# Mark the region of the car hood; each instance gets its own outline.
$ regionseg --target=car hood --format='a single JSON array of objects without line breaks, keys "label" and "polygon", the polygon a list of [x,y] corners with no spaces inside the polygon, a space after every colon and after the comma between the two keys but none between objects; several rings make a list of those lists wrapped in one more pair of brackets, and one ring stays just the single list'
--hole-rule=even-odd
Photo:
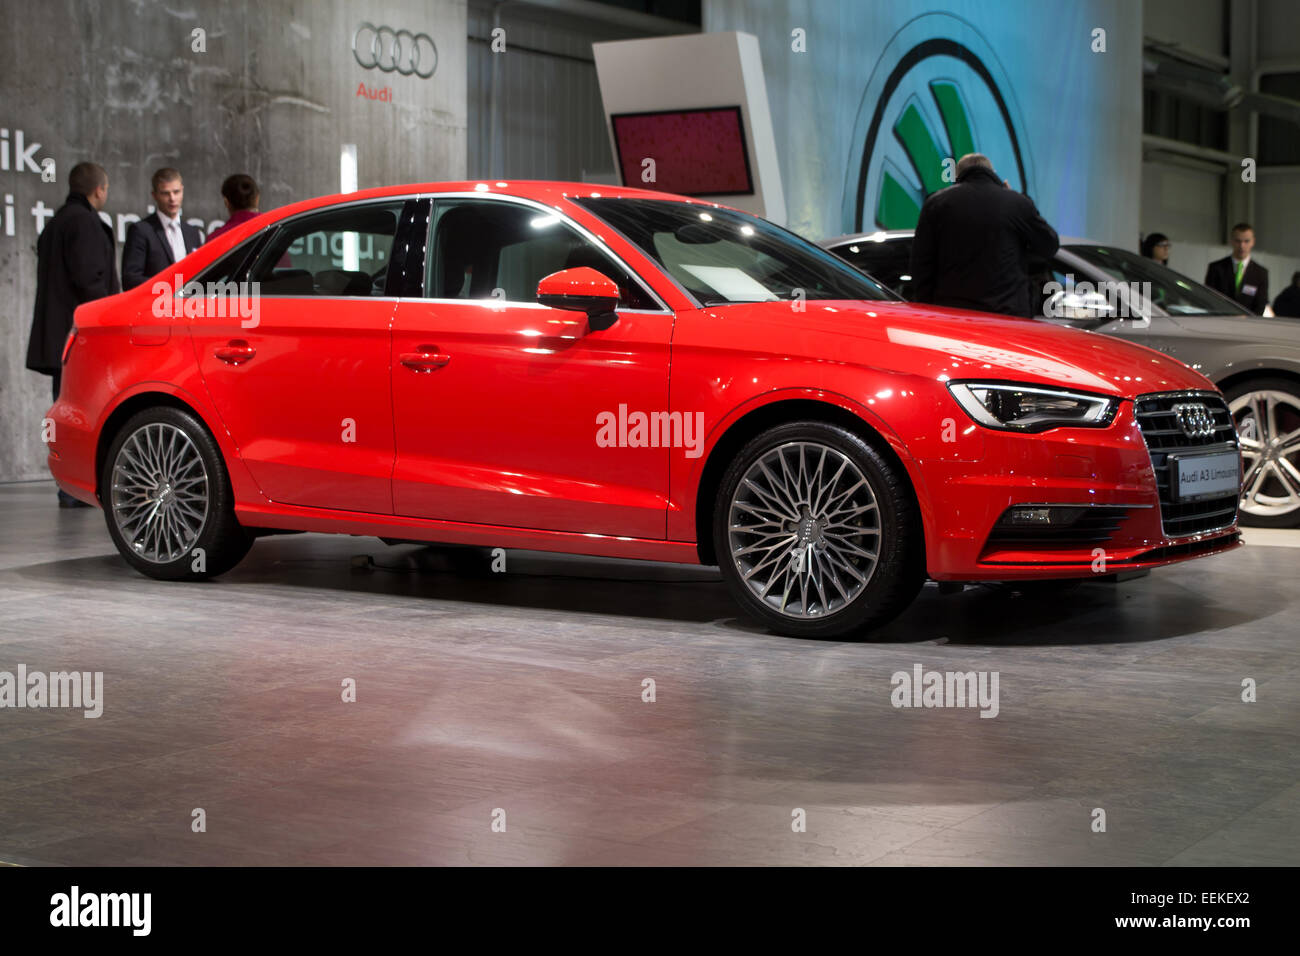
[{"label": "car hood", "polygon": [[1169,314],[1169,319],[1179,327],[1205,338],[1217,338],[1232,342],[1274,343],[1294,347],[1300,346],[1300,320],[1287,317],[1267,317],[1245,313],[1229,315],[1191,315]]},{"label": "car hood", "polygon": [[753,326],[751,343],[782,342],[793,354],[816,360],[835,359],[896,372],[915,374],[941,381],[983,379],[1063,386],[1123,397],[1165,391],[1214,388],[1211,381],[1169,355],[1094,332],[1059,327],[1042,321],[900,302],[840,301],[807,301],[803,313],[794,310],[790,301],[738,304],[704,311],[722,321],[735,320],[739,309]]}]

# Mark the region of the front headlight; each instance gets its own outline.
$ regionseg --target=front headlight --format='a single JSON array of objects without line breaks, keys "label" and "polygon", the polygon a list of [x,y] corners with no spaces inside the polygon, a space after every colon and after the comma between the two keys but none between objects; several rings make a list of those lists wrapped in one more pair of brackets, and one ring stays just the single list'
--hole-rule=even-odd
[{"label": "front headlight", "polygon": [[966,382],[947,384],[953,396],[972,419],[988,428],[1027,432],[1037,432],[1061,426],[1087,427],[1104,427],[1110,424],[1118,405],[1118,399],[1069,391],[1000,383],[980,383]]}]

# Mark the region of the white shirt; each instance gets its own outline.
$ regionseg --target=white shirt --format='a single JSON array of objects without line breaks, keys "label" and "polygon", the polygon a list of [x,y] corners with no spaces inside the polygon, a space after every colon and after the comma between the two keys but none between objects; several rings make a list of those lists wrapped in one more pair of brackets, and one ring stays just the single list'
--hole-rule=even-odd
[{"label": "white shirt", "polygon": [[174,218],[170,218],[159,211],[158,216],[170,245],[174,262],[178,261],[187,255],[183,234],[180,225],[180,213]]}]

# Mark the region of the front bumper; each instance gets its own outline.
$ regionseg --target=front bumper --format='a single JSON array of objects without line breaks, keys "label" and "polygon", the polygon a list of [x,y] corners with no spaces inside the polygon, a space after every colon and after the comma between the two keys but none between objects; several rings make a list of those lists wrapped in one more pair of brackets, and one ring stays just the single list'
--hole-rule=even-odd
[{"label": "front bumper", "polygon": [[[1035,435],[983,430],[984,453],[978,462],[930,460],[922,464],[931,500],[926,513],[929,575],[939,581],[1021,580],[1089,577],[1152,568],[1231,550],[1242,544],[1234,519],[1222,527],[1180,537],[1168,537],[1162,527],[1160,494],[1147,444],[1136,419],[1134,401],[1124,400],[1109,428],[1061,428]],[[1077,542],[1011,541],[996,532],[999,519],[1013,506],[1066,506],[1106,509],[1114,517],[1104,535]]]}]

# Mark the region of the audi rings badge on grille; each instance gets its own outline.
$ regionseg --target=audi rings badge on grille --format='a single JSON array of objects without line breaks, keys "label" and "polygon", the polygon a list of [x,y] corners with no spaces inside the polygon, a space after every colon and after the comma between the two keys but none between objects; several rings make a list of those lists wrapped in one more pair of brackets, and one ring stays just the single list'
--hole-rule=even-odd
[{"label": "audi rings badge on grille", "polygon": [[423,78],[430,78],[436,69],[438,58],[436,46],[432,38],[424,33],[414,34],[407,30],[394,30],[386,26],[377,27],[369,23],[362,23],[355,32],[352,41],[352,49],[356,60],[362,68],[377,69],[389,73],[395,72],[404,76],[414,75]]},{"label": "audi rings badge on grille", "polygon": [[1174,405],[1171,409],[1179,426],[1188,438],[1203,438],[1212,435],[1215,431],[1215,423],[1209,410],[1203,403],[1183,403]]}]

